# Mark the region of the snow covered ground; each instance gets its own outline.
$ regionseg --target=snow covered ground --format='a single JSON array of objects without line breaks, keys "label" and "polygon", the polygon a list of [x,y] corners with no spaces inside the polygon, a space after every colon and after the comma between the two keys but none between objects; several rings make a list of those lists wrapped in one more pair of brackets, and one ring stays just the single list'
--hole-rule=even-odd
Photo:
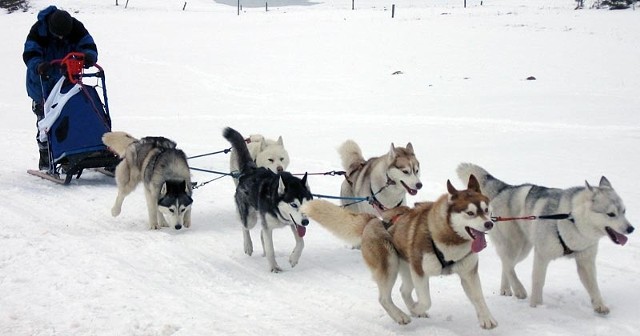
[{"label": "snow covered ground", "polygon": [[[293,173],[341,170],[336,148],[346,139],[355,139],[368,157],[385,154],[391,142],[402,145],[412,141],[421,162],[424,188],[409,202],[434,199],[445,191],[447,178],[462,187],[454,172],[458,162],[476,162],[506,182],[565,187],[597,182],[605,174],[628,205],[627,217],[637,226],[640,221],[640,192],[636,189],[640,146],[640,45],[637,40],[640,11],[575,10],[573,1],[530,0],[470,0],[465,10],[462,1],[357,0],[354,12],[349,1],[304,0],[271,2],[266,12],[263,1],[243,1],[243,11],[237,16],[235,1],[191,0],[183,11],[184,1],[131,0],[127,9],[111,0],[60,0],[56,3],[83,21],[99,45],[99,63],[105,68],[114,130],[124,130],[136,136],[161,135],[174,139],[189,156],[228,148],[220,132],[229,125],[245,134],[260,133],[273,138],[282,135],[291,157]],[[65,188],[24,173],[37,165],[34,119],[24,87],[24,66],[21,57],[24,39],[37,14],[49,1],[31,0],[31,11],[0,15],[2,46],[0,181],[0,335],[488,335],[638,335],[640,330],[637,311],[640,246],[635,233],[623,248],[603,237],[597,262],[600,288],[612,314],[602,317],[594,313],[571,259],[556,260],[549,268],[542,307],[530,308],[527,301],[499,295],[500,263],[491,245],[480,255],[480,272],[487,303],[500,326],[487,332],[479,328],[473,308],[464,295],[456,275],[432,279],[432,316],[401,327],[391,320],[377,302],[377,290],[357,250],[352,250],[312,222],[300,262],[293,270],[286,261],[294,243],[289,229],[275,232],[276,256],[285,273],[270,274],[259,247],[252,258],[243,253],[240,225],[234,211],[232,181],[227,177],[195,190],[192,229],[148,231],[144,195],[140,189],[126,199],[121,216],[113,218],[109,212],[116,193],[114,180],[89,172]],[[310,176],[312,192],[338,196],[341,177]],[[192,160],[193,167],[226,171],[229,157],[223,154]],[[530,289],[531,259],[517,267],[525,286]],[[194,180],[203,182],[218,176],[194,171]],[[391,4],[396,3],[395,18],[391,18]],[[259,246],[257,228],[253,242]]]}]

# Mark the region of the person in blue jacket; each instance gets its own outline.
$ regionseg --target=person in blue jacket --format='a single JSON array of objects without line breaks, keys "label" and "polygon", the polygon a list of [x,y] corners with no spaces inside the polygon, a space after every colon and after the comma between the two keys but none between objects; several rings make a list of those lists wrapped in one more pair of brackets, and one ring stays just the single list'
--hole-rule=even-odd
[{"label": "person in blue jacket", "polygon": [[[44,102],[55,84],[64,73],[59,66],[52,66],[51,61],[64,58],[70,52],[79,52],[84,53],[85,68],[92,66],[97,62],[98,54],[97,47],[93,38],[81,22],[71,16],[68,12],[53,6],[49,6],[38,13],[37,22],[32,26],[26,39],[22,56],[27,67],[26,78],[26,86],[28,95],[32,100],[32,110],[38,121],[44,118]],[[40,156],[39,163],[39,170],[47,170],[49,166],[49,156],[47,143],[39,141],[36,133]]]}]

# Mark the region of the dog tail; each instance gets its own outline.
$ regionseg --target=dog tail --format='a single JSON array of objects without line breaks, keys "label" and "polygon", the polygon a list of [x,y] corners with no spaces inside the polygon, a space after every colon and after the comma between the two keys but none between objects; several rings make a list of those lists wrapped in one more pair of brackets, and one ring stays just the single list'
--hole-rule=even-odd
[{"label": "dog tail", "polygon": [[320,224],[336,236],[342,240],[353,245],[359,245],[361,240],[364,229],[371,219],[377,218],[374,215],[366,213],[354,213],[330,202],[322,199],[306,202],[301,206],[301,211],[309,217]]},{"label": "dog tail", "polygon": [[502,190],[509,185],[498,179],[497,179],[490,174],[483,168],[477,165],[469,163],[461,163],[456,170],[459,177],[464,183],[468,182],[470,175],[474,175],[480,184],[481,192],[491,199],[495,197]]},{"label": "dog tail", "polygon": [[256,166],[251,156],[247,146],[245,140],[241,134],[233,128],[228,127],[223,130],[223,135],[231,144],[233,149],[236,153],[236,155],[238,166],[241,172],[250,167],[254,167]]},{"label": "dog tail", "polygon": [[366,161],[363,156],[360,148],[356,142],[352,140],[347,140],[339,147],[338,151],[340,155],[343,168],[347,173],[349,175],[363,165]]},{"label": "dog tail", "polygon": [[113,151],[120,157],[123,158],[125,155],[128,146],[139,140],[125,132],[118,131],[114,132],[108,132],[103,135],[102,138],[103,143]]}]

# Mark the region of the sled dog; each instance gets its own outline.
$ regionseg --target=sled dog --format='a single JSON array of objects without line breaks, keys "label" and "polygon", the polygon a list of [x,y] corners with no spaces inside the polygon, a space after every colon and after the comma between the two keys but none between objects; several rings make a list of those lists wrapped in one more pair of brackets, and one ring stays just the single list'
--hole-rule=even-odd
[{"label": "sled dog", "polygon": [[607,178],[602,175],[598,187],[591,186],[587,181],[584,187],[574,187],[567,189],[548,188],[531,184],[510,185],[494,177],[481,167],[468,163],[463,163],[456,168],[460,178],[465,179],[472,174],[478,178],[482,190],[491,200],[492,216],[508,217],[545,216],[558,215],[567,219],[548,219],[500,221],[490,233],[490,237],[495,246],[502,263],[501,295],[509,296],[514,295],[520,299],[527,298],[527,292],[515,273],[515,266],[526,257],[533,248],[534,254],[530,306],[534,307],[543,303],[543,287],[549,262],[554,259],[564,256],[575,258],[580,279],[591,299],[593,309],[600,314],[609,314],[609,308],[605,305],[597,283],[595,261],[600,238],[607,235],[615,244],[624,245],[628,238],[624,236],[633,232],[634,228],[625,217],[625,206]]},{"label": "sled dog", "polygon": [[[489,198],[480,193],[477,180],[473,176],[469,178],[468,189],[459,191],[447,180],[448,194],[443,195],[434,202],[417,203],[414,209],[403,206],[390,209],[382,212],[382,220],[369,213],[355,213],[324,200],[314,200],[303,205],[302,212],[340,238],[351,243],[361,237],[361,253],[377,284],[379,292],[379,302],[391,318],[400,324],[408,324],[412,319],[396,306],[392,300],[392,289],[399,273],[402,280],[400,290],[402,298],[413,316],[426,317],[431,304],[429,277],[455,273],[459,275],[465,292],[475,308],[481,328],[490,329],[496,327],[497,323],[491,314],[485,302],[478,273],[478,258],[477,253],[486,247],[485,232],[494,227],[488,213]],[[414,301],[412,294],[414,289],[417,295],[417,302]]]},{"label": "sled dog", "polygon": [[[365,159],[358,144],[352,140],[347,140],[338,149],[341,159],[343,168],[346,172],[346,177],[341,186],[341,201],[342,205],[353,211],[373,214],[377,214],[381,211],[402,205],[406,205],[405,197],[407,193],[414,195],[423,187],[419,177],[419,162],[416,158],[412,144],[408,143],[406,147],[395,147],[392,142],[389,152],[381,156]],[[371,198],[372,202],[355,202],[349,199],[353,197]]]},{"label": "sled dog", "polygon": [[296,266],[298,262],[304,247],[304,237],[309,220],[300,211],[300,206],[313,198],[307,183],[307,175],[300,179],[285,171],[275,172],[263,167],[258,167],[251,157],[244,139],[241,134],[231,128],[226,128],[222,135],[231,143],[233,151],[237,154],[237,165],[239,169],[239,176],[235,194],[235,200],[237,211],[243,226],[244,250],[247,255],[252,255],[253,247],[250,231],[256,224],[259,216],[261,224],[261,239],[264,253],[267,258],[271,272],[279,272],[283,269],[276,263],[272,235],[272,229],[289,226],[297,243],[289,258],[292,267]]},{"label": "sled dog", "polygon": [[[264,167],[274,172],[281,172],[286,170],[290,162],[288,153],[284,147],[283,140],[281,136],[276,140],[267,139],[257,133],[248,137],[247,146],[251,157],[258,167]],[[237,154],[235,151],[231,151],[230,160],[230,171],[235,172],[239,171]],[[238,182],[235,178],[234,181],[237,187]]]},{"label": "sled dog", "polygon": [[118,189],[118,193],[111,212],[114,217],[120,214],[124,198],[128,195],[142,182],[144,187],[148,211],[149,229],[158,229],[162,227],[172,227],[178,230],[184,227],[189,228],[191,223],[192,189],[189,167],[184,152],[176,148],[176,142],[163,137],[145,137],[139,140],[124,132],[108,132],[103,135],[102,142],[123,159],[116,167],[115,175]]}]

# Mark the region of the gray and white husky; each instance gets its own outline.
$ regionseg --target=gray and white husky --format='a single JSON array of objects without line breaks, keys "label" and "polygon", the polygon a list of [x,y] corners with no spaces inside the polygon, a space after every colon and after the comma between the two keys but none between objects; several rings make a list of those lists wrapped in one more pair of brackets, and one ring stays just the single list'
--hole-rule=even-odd
[{"label": "gray and white husky", "polygon": [[142,182],[144,187],[148,211],[149,229],[158,229],[162,227],[172,227],[178,230],[184,227],[189,228],[191,223],[192,189],[189,167],[184,152],[176,148],[176,142],[163,137],[145,137],[139,140],[124,132],[108,132],[103,135],[102,142],[123,159],[116,168],[115,175],[118,188],[118,193],[111,212],[114,217],[120,214],[124,198],[128,195]]},{"label": "gray and white husky", "polygon": [[[491,209],[494,216],[504,217],[505,221],[495,218],[498,222],[490,232],[490,236],[502,261],[501,295],[513,295],[523,300],[528,294],[515,273],[515,265],[526,258],[533,247],[534,253],[530,306],[534,307],[543,303],[543,287],[549,262],[554,259],[564,256],[575,258],[579,277],[590,297],[593,309],[600,314],[609,314],[609,308],[605,305],[597,283],[595,261],[600,238],[607,235],[614,244],[624,245],[627,240],[626,235],[633,232],[634,228],[625,217],[625,206],[607,178],[602,176],[598,187],[591,186],[587,181],[584,187],[575,187],[567,189],[548,188],[531,184],[509,185],[495,178],[484,169],[476,165],[463,163],[456,169],[460,178],[465,181],[471,175],[476,176],[480,183],[482,192],[491,199]],[[566,219],[535,219],[529,216],[548,216]],[[514,219],[524,217],[529,219]]]},{"label": "gray and white husky", "polygon": [[[406,204],[405,194],[416,195],[422,184],[420,180],[420,164],[416,157],[412,144],[408,143],[405,147],[395,147],[393,143],[387,153],[378,157],[364,158],[361,150],[357,143],[352,140],[347,140],[338,149],[341,159],[343,168],[346,172],[346,177],[341,186],[341,204],[351,211],[367,213],[378,215],[382,211]],[[373,203],[363,202],[355,202],[349,198],[372,198]]]},{"label": "gray and white husky", "polygon": [[[277,140],[266,139],[263,135],[257,134],[253,134],[249,136],[247,147],[251,156],[251,157],[258,167],[264,167],[274,172],[286,171],[290,162],[289,154],[288,153],[284,146],[283,140],[280,135]],[[238,160],[236,151],[231,151],[230,158],[230,171],[235,172],[239,171]],[[234,182],[237,186],[238,181],[234,178]]]},{"label": "gray and white husky", "polygon": [[256,224],[259,216],[262,228],[261,237],[264,253],[268,259],[270,272],[279,272],[283,269],[276,263],[272,235],[272,229],[290,226],[297,244],[288,259],[292,267],[296,266],[298,262],[304,247],[304,237],[309,220],[300,211],[300,206],[312,198],[307,181],[307,174],[301,179],[285,171],[275,172],[263,167],[257,167],[250,154],[244,139],[241,134],[231,128],[226,128],[222,134],[231,144],[237,156],[237,165],[239,169],[238,183],[236,188],[235,199],[236,207],[243,226],[244,250],[247,255],[252,255],[253,247],[250,231]]}]

